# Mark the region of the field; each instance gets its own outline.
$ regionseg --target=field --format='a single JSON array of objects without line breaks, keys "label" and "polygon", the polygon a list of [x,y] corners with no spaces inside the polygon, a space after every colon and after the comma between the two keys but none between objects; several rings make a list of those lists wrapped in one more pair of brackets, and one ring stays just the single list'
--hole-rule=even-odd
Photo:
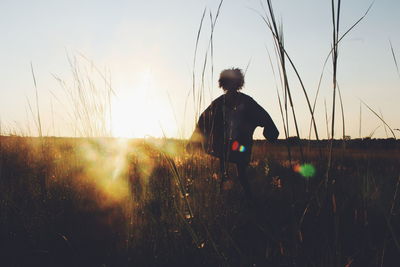
[{"label": "field", "polygon": [[[247,174],[255,197],[253,204],[246,202],[240,185],[236,179],[234,166],[230,167],[231,180],[219,191],[218,161],[200,151],[190,154],[184,151],[185,141],[160,139],[135,140],[87,138],[35,138],[2,136],[0,140],[0,244],[1,266],[397,266],[400,261],[400,209],[398,191],[400,175],[400,145],[394,139],[335,141],[333,148],[333,162],[327,179],[327,141],[302,142],[304,160],[300,159],[299,142],[279,141],[273,145],[258,140],[253,149],[253,158]],[[298,162],[307,162],[315,168],[315,173],[303,173]],[[287,156],[289,146],[292,159]]]},{"label": "field", "polygon": [[[325,9],[320,3],[296,4],[281,0],[276,13],[272,0],[262,0],[253,9],[249,1],[229,1],[219,0],[194,13],[189,2],[148,4],[144,1],[106,6],[106,1],[78,6],[46,4],[22,7],[5,4],[5,55],[2,86],[0,126],[0,267],[53,266],[104,267],[119,266],[235,266],[400,267],[400,141],[396,140],[398,104],[399,61],[396,56],[397,18],[395,1],[373,1],[367,6],[359,1],[328,1]],[[279,129],[281,139],[273,143],[256,139],[247,176],[254,198],[250,201],[246,197],[233,165],[229,166],[229,179],[222,187],[218,160],[200,150],[186,151],[188,131],[194,126],[214,95],[244,89],[274,112],[274,120]],[[240,76],[228,77],[228,83],[240,85],[217,88],[217,73],[230,64],[241,67]],[[61,47],[66,53],[68,68],[59,67],[55,56]],[[152,138],[125,139],[115,136],[178,136],[183,139]],[[351,33],[368,19],[372,10],[371,21],[350,38]],[[31,76],[33,82],[30,94],[24,79]],[[252,120],[255,115],[243,111],[243,119]],[[263,28],[249,24],[256,16]],[[30,62],[29,76],[23,66],[19,62]],[[222,109],[224,126],[229,115]],[[48,73],[58,87],[48,80],[43,73]],[[371,139],[384,133],[387,139]],[[260,39],[266,32],[272,39]],[[234,148],[242,153],[247,147]],[[188,20],[197,16],[199,23]],[[97,60],[106,65],[96,67]],[[381,43],[388,38],[386,49]],[[256,50],[259,41],[263,51]],[[65,77],[63,70],[72,74]]]}]

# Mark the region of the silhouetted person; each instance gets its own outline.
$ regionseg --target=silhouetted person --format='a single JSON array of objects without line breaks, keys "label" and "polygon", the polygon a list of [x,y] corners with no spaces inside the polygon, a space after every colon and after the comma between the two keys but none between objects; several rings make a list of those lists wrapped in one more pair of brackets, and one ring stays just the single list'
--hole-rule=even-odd
[{"label": "silhouetted person", "polygon": [[213,101],[201,115],[197,124],[195,130],[190,139],[189,145],[201,143],[206,152],[220,159],[221,183],[221,190],[225,180],[228,178],[227,173],[227,166],[228,162],[236,163],[237,171],[239,180],[245,192],[247,199],[251,199],[252,195],[246,175],[247,168],[250,161],[253,141],[253,135],[254,131],[257,126],[264,127],[263,134],[268,141],[275,141],[280,133],[269,115],[254,99],[247,95],[240,92],[244,84],[244,76],[240,68],[232,68],[221,72],[219,80],[219,87],[224,90],[224,94]]}]

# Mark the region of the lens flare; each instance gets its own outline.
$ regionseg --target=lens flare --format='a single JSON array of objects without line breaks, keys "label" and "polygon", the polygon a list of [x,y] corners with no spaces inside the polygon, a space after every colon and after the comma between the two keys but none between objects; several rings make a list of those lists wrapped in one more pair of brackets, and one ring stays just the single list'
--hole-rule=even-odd
[{"label": "lens flare", "polygon": [[127,159],[128,151],[128,145],[127,140],[121,139],[112,140],[110,139],[95,139],[97,140],[86,141],[79,146],[79,155],[81,159],[82,166],[81,181],[82,183],[84,181],[93,185],[102,193],[102,197],[99,200],[103,206],[112,205],[116,203],[120,203],[128,198],[130,194],[128,182],[126,178],[128,169]]},{"label": "lens flare", "polygon": [[240,152],[245,152],[246,150],[245,146],[241,145],[239,149]]},{"label": "lens flare", "polygon": [[239,146],[239,142],[238,141],[234,141],[232,144],[232,147],[231,147],[233,151],[234,151],[238,150]]},{"label": "lens flare", "polygon": [[316,171],[315,167],[311,164],[310,163],[306,163],[302,165],[298,164],[296,164],[293,168],[294,171],[300,174],[305,178],[310,178],[314,176],[316,172]]},{"label": "lens flare", "polygon": [[296,164],[293,168],[294,171],[298,173],[300,173],[301,167],[301,165],[300,164]]}]

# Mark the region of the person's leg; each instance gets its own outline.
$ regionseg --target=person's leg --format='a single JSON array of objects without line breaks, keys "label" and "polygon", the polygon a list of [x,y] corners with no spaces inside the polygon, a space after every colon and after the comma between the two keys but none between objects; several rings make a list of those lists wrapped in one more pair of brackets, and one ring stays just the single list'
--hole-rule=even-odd
[{"label": "person's leg", "polygon": [[227,164],[224,159],[225,158],[220,158],[220,178],[221,176],[220,184],[220,188],[221,192],[223,188],[223,184],[227,179]]},{"label": "person's leg", "polygon": [[247,200],[252,200],[252,193],[250,187],[250,185],[247,178],[246,173],[248,165],[247,163],[241,162],[242,163],[237,163],[236,166],[237,166],[238,178],[244,190]]}]

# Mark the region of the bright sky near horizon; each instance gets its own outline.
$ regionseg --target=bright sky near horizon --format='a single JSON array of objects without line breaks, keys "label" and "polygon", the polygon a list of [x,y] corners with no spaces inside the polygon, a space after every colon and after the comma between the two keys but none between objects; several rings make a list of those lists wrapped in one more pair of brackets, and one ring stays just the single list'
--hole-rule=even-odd
[{"label": "bright sky near horizon", "polygon": [[[90,59],[101,72],[110,75],[112,87],[115,93],[109,103],[103,99],[106,107],[111,104],[111,126],[114,136],[139,137],[149,136],[189,137],[194,127],[194,112],[192,96],[187,97],[192,87],[192,72],[195,41],[203,10],[207,9],[200,38],[196,69],[196,88],[200,88],[202,68],[210,34],[210,11],[215,17],[219,0],[122,1],[88,0],[84,1],[62,0],[57,1],[43,0],[34,1],[2,0],[0,4],[0,111],[1,131],[37,135],[32,111],[36,110],[35,92],[30,65],[32,61],[37,83],[40,115],[44,135],[73,136],[77,134],[76,121],[70,100],[55,76],[64,80],[67,88],[78,88],[67,58],[75,59],[85,78],[89,77],[99,88],[105,85],[85,58]],[[384,117],[388,124],[394,128],[400,128],[400,81],[389,44],[390,39],[395,53],[400,61],[400,0],[376,0],[369,14],[339,45],[338,80],[342,94],[345,116],[346,134],[354,138],[359,137],[360,100],[364,101]],[[277,84],[269,61],[266,46],[274,58],[274,52],[271,34],[255,10],[262,11],[260,0],[224,0],[214,33],[214,72],[212,77],[209,63],[205,78],[205,105],[223,92],[217,86],[218,73],[223,69],[231,67],[245,68],[250,60],[243,93],[249,94],[267,110],[284,136],[276,89]],[[324,60],[329,52],[332,42],[331,1],[311,0],[296,1],[290,0],[273,1],[276,17],[283,22],[286,49],[299,70],[310,97],[314,99]],[[332,108],[332,63],[328,62],[316,108],[316,117],[321,137],[326,138],[325,113],[324,100],[327,104],[328,118]],[[290,69],[290,82],[302,137],[307,137],[311,118],[301,88]],[[342,0],[341,29],[342,33],[364,14],[372,1],[363,0]],[[389,135],[379,119],[363,105],[362,110],[362,136],[385,137]],[[342,129],[341,117],[337,116],[336,138],[340,138]],[[90,111],[89,118],[95,117],[97,113]],[[276,72],[276,61],[273,57],[273,64]],[[255,137],[261,137],[259,129]]]}]

